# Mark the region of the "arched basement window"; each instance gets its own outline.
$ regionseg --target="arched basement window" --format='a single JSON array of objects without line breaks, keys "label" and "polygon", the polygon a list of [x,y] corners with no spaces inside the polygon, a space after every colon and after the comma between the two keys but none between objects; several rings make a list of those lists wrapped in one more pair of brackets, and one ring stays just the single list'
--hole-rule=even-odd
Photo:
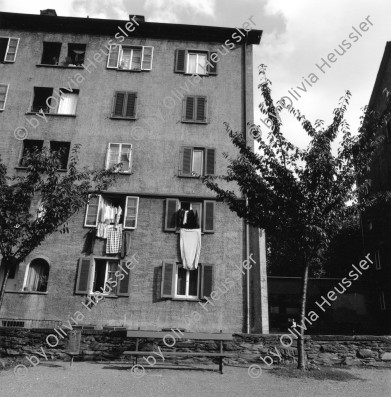
[{"label": "arched basement window", "polygon": [[24,291],[39,292],[47,292],[47,286],[49,274],[49,266],[48,262],[44,259],[40,258],[35,258],[37,259],[32,260],[27,269],[27,276],[25,282]]}]

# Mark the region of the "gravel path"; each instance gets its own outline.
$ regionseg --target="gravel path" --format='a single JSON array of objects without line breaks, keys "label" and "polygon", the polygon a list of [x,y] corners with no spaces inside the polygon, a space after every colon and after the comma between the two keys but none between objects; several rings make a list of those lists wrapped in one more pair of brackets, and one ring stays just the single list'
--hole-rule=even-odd
[{"label": "gravel path", "polygon": [[148,369],[142,378],[137,379],[125,368],[117,365],[76,362],[70,367],[69,363],[59,362],[49,362],[30,369],[26,376],[15,376],[12,370],[0,371],[0,397],[7,397],[107,397],[119,396],[152,397],[218,397],[245,396],[292,397],[391,397],[391,371],[376,369],[353,369],[349,371],[363,379],[345,382],[287,379],[279,378],[264,370],[259,378],[249,378],[246,368],[233,367],[225,366],[223,376],[216,372],[216,364],[212,367],[202,367],[206,370],[174,370],[158,368]]}]

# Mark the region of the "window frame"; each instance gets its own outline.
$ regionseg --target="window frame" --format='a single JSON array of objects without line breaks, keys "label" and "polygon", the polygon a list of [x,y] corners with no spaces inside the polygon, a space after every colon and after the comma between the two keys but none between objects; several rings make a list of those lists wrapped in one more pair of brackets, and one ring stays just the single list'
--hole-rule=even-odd
[{"label": "window frame", "polygon": [[[209,124],[208,111],[208,101],[207,96],[203,95],[187,95],[183,97],[182,106],[182,116],[181,121],[182,123],[201,124]],[[199,102],[202,98],[204,101],[204,119],[202,120],[197,120],[197,117]],[[193,103],[193,115],[192,119],[190,119],[186,118],[187,114],[187,107],[188,99],[191,99],[189,98],[193,98],[194,102]]]},{"label": "window frame", "polygon": [[[186,55],[186,61],[185,68],[186,70],[184,74],[192,75],[196,74],[200,76],[204,76],[208,75],[208,67],[209,55],[209,51],[193,50],[187,50]],[[196,71],[194,72],[189,71],[190,65],[190,56],[192,56],[196,55],[196,62],[199,62],[198,61],[198,56],[201,55],[205,56],[205,71],[206,72],[202,73],[197,72],[199,66],[201,68],[200,64],[196,63]]]},{"label": "window frame", "polygon": [[[180,146],[180,156],[178,177],[197,178],[201,176],[206,176],[210,175],[212,176],[216,175],[216,149],[211,147],[185,146]],[[201,175],[196,175],[193,169],[194,157],[194,150],[203,150],[203,163],[202,165],[203,171]],[[190,158],[190,173],[185,173],[184,171],[185,151],[191,151]],[[213,158],[213,173],[208,173],[208,166],[210,166],[208,154],[209,154],[209,151],[214,151]]]},{"label": "window frame", "polygon": [[[20,38],[15,37],[11,36],[0,36],[0,38],[7,39],[8,41],[6,50],[4,55],[4,59],[2,60],[0,60],[0,63],[15,63],[18,50],[20,41]],[[9,55],[9,52],[11,40],[17,40],[17,42],[14,55],[14,59],[12,60],[7,60],[7,56]]]},{"label": "window frame", "polygon": [[[67,141],[56,141],[52,140],[50,141],[49,142],[49,147],[51,151],[55,151],[56,150],[52,148],[52,143],[63,144],[69,144],[69,146],[67,147],[68,153],[67,151],[66,166],[65,168],[59,168],[58,171],[67,171],[68,168],[69,156],[71,152],[71,142]],[[64,146],[65,148],[65,145]],[[60,149],[61,151],[61,148]]]},{"label": "window frame", "polygon": [[196,301],[200,301],[200,291],[201,287],[200,283],[201,279],[201,264],[199,264],[196,270],[197,272],[197,295],[189,295],[190,277],[190,272],[194,272],[194,270],[190,270],[186,269],[186,285],[185,287],[186,291],[186,295],[180,295],[177,293],[178,287],[178,280],[179,268],[182,267],[183,269],[183,264],[180,262],[176,262],[174,268],[173,280],[174,282],[173,289],[174,293],[172,299],[179,300]]},{"label": "window frame", "polygon": [[[76,117],[77,113],[77,107],[79,100],[80,90],[75,88],[71,90],[67,88],[61,87],[57,89],[51,87],[33,86],[33,94],[30,108],[29,113],[39,114],[42,110],[45,115],[53,116],[53,115],[57,116],[70,117]],[[60,104],[61,100],[61,95],[76,95],[77,97],[74,113],[59,113]],[[36,89],[44,89],[51,90],[51,94],[46,98],[45,102],[45,106],[40,108],[39,110],[35,110],[34,105],[36,94]],[[58,104],[54,107],[47,105],[47,98],[51,98],[49,97],[54,97]]]},{"label": "window frame", "polygon": [[133,146],[131,143],[127,143],[123,142],[124,143],[109,142],[107,151],[106,155],[105,168],[106,170],[109,169],[110,159],[110,149],[111,145],[119,145],[118,161],[114,164],[117,164],[121,162],[122,146],[126,145],[130,146],[130,154],[128,163],[129,167],[129,171],[121,171],[119,167],[113,172],[121,174],[126,174],[130,175],[132,172]]},{"label": "window frame", "polygon": [[0,82],[0,86],[6,87],[6,90],[4,99],[4,103],[2,109],[0,106],[0,111],[4,111],[5,110],[7,101],[9,88],[9,84],[1,83]]},{"label": "window frame", "polygon": [[18,164],[17,168],[27,168],[27,166],[21,164],[24,157],[23,154],[24,154],[25,146],[26,142],[30,142],[32,141],[37,142],[41,142],[42,144],[39,150],[42,150],[44,147],[44,140],[38,139],[26,139],[22,140],[22,143],[19,155]]},{"label": "window frame", "polygon": [[[115,91],[113,97],[112,109],[110,118],[114,119],[129,120],[136,120],[137,118],[138,97],[137,92],[131,91]],[[117,103],[117,95],[120,94],[124,94],[125,96],[123,105],[122,110],[122,114],[121,116],[115,115],[115,110]],[[132,116],[126,116],[126,111],[130,95],[134,95],[134,115]]]},{"label": "window frame", "polygon": [[[215,61],[211,59],[214,54],[218,55],[217,51],[213,51],[198,49],[186,49],[180,48],[175,50],[174,67],[174,73],[178,73],[186,75],[197,75],[202,77],[211,76],[218,76],[218,62],[221,60]],[[206,74],[193,73],[189,72],[189,56],[195,54],[206,54]],[[181,67],[183,61],[183,68]]]},{"label": "window frame", "polygon": [[[111,44],[109,48],[109,52],[107,61],[106,66],[107,69],[114,69],[119,71],[138,72],[147,71],[151,71],[153,66],[153,62],[154,48],[153,46],[133,45],[129,44],[114,44],[116,45]],[[120,65],[122,61],[123,53],[123,48],[137,49],[141,49],[140,60],[140,69],[126,69],[121,67]],[[148,56],[146,53],[149,49],[150,53],[150,62],[149,67],[144,67],[145,58]],[[110,60],[115,60],[111,56],[115,54],[117,53],[116,57],[116,64],[112,66],[110,64]],[[130,62],[130,67],[131,67],[133,55],[133,51]]]},{"label": "window frame", "polygon": [[[41,257],[39,256],[33,258],[27,263],[26,268],[24,274],[22,288],[22,292],[31,293],[47,294],[48,292],[48,284],[50,273],[50,264],[49,260],[45,257]],[[47,264],[48,270],[47,275],[46,286],[46,290],[44,291],[39,291],[35,290],[29,291],[24,291],[27,286],[27,282],[29,278],[30,268],[31,263],[35,261],[35,260],[39,259],[44,260]]]}]

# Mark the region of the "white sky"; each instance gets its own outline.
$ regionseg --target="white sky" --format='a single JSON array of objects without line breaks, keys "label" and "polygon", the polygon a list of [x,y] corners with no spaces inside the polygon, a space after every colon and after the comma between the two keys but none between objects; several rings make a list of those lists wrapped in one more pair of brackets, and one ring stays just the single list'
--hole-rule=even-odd
[{"label": "white sky", "polygon": [[[62,0],[0,0],[0,11],[38,14],[41,9],[55,8],[59,16],[69,16],[99,18],[128,19],[129,14],[143,14],[149,22],[166,22],[231,27],[239,26],[252,15],[257,29],[264,30],[260,46],[254,46],[254,68],[256,72],[260,63],[268,65],[267,75],[272,82],[273,98],[277,100],[288,93],[291,88],[302,94],[301,98],[293,104],[313,122],[318,118],[330,122],[333,110],[346,89],[350,90],[353,94],[347,117],[353,131],[357,130],[362,107],[368,103],[387,40],[391,40],[391,25],[389,21],[391,13],[391,0],[240,0],[233,1],[219,0],[75,0],[66,2]],[[282,114],[286,132],[291,140],[300,146],[306,142],[305,134],[298,123],[285,110]],[[343,56],[336,55],[337,59],[324,74],[314,65],[322,63],[321,58],[325,58],[338,47],[346,38],[352,45]],[[349,37],[353,26],[357,28],[368,17],[373,24],[355,43]],[[296,89],[310,73],[315,73],[319,80],[310,88],[306,83],[307,91],[302,93]],[[255,90],[254,106],[257,108],[262,96]],[[259,123],[259,112],[254,122]]]}]

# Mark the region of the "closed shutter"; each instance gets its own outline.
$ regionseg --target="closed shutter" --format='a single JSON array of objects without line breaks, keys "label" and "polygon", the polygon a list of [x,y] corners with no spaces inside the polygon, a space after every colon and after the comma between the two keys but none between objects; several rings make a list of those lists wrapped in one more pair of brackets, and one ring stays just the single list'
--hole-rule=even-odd
[{"label": "closed shutter", "polygon": [[125,268],[126,273],[120,270],[121,274],[125,276],[121,281],[119,277],[118,279],[117,294],[117,296],[129,296],[129,282],[130,280],[129,269],[126,268],[126,264],[127,262],[125,259],[124,261],[120,261],[121,266],[124,270]]},{"label": "closed shutter", "polygon": [[128,92],[127,95],[126,107],[125,112],[125,117],[129,117],[134,118],[136,117],[136,107],[137,95],[136,93]]},{"label": "closed shutter", "polygon": [[192,176],[192,154],[193,148],[189,147],[183,147],[181,148],[180,157],[180,167],[179,174],[183,176]]},{"label": "closed shutter", "polygon": [[126,97],[126,92],[116,92],[114,95],[114,100],[112,117],[123,117],[124,112],[124,108]]},{"label": "closed shutter", "polygon": [[195,119],[195,114],[194,116],[195,110],[195,97],[189,96],[188,96],[184,98],[184,107],[183,120],[186,121],[194,121]]},{"label": "closed shutter", "polygon": [[162,272],[161,293],[161,297],[164,298],[172,298],[174,294],[173,292],[174,286],[174,276],[175,278],[174,266],[177,266],[173,263],[169,263],[163,262]]},{"label": "closed shutter", "polygon": [[209,55],[208,60],[210,64],[208,64],[208,68],[207,70],[209,75],[217,75],[218,73],[217,74],[218,63],[212,60],[211,57],[214,54],[218,54],[214,52],[210,52]]},{"label": "closed shutter", "polygon": [[107,64],[107,68],[118,68],[118,64],[119,52],[120,46],[116,45],[110,45],[110,47]]},{"label": "closed shutter", "polygon": [[211,264],[202,264],[201,267],[201,284],[200,299],[210,297],[210,295],[213,290],[213,280],[214,274],[213,270],[214,266]]},{"label": "closed shutter", "polygon": [[144,46],[142,52],[142,70],[152,70],[153,52],[154,47],[150,46]]},{"label": "closed shutter", "polygon": [[196,99],[197,103],[196,108],[196,121],[202,121],[202,122],[206,121],[206,105],[207,101],[205,97],[197,97]]},{"label": "closed shutter", "polygon": [[176,216],[179,206],[179,201],[176,199],[166,199],[165,220],[165,226],[164,230],[167,231],[176,231]]},{"label": "closed shutter", "polygon": [[205,158],[206,162],[205,167],[205,174],[208,175],[215,175],[215,152],[216,152],[214,148],[207,148],[206,150],[206,154]]},{"label": "closed shutter", "polygon": [[93,264],[93,259],[91,258],[80,258],[79,261],[78,276],[77,274],[76,288],[75,293],[78,294],[88,294],[89,290],[90,279],[91,273],[91,268]]},{"label": "closed shutter", "polygon": [[210,200],[206,200],[204,201],[203,222],[203,229],[204,233],[214,233],[215,231],[215,223],[214,219],[215,209],[215,201]]},{"label": "closed shutter", "polygon": [[98,213],[100,205],[101,196],[95,196],[93,197],[89,196],[89,201],[87,205],[85,221],[85,225],[83,226],[90,227],[96,227],[98,222]]},{"label": "closed shutter", "polygon": [[17,51],[19,43],[20,38],[9,38],[7,49],[4,61],[7,62],[15,62]]},{"label": "closed shutter", "polygon": [[175,67],[174,71],[178,73],[185,73],[186,69],[186,56],[187,52],[186,50],[178,49],[177,49],[175,53]]}]

